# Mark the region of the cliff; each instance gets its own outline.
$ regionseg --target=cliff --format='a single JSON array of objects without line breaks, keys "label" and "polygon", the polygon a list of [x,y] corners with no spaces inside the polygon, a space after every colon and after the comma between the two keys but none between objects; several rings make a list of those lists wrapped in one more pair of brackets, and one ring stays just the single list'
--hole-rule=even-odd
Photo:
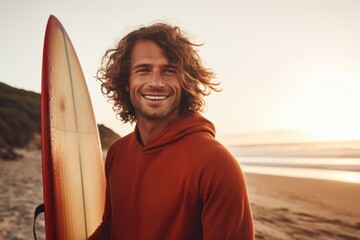
[{"label": "cliff", "polygon": [[[17,148],[41,149],[41,117],[40,94],[31,91],[15,88],[0,82],[0,158],[5,159],[14,159],[20,156],[13,150]],[[110,129],[103,125],[98,125],[101,143],[104,149],[108,148],[112,142],[121,137]]]}]

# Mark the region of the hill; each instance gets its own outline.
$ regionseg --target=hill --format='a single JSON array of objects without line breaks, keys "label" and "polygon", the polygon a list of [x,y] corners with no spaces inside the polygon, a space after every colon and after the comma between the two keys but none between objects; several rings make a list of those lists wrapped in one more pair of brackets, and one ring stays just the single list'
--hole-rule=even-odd
[{"label": "hill", "polygon": [[[30,91],[15,88],[0,82],[0,158],[7,159],[12,159],[17,157],[17,155],[13,149],[18,148],[41,148],[40,133],[41,135],[41,119],[40,94]],[[98,125],[101,142],[104,149],[108,148],[112,142],[120,137],[120,136],[104,125]]]}]

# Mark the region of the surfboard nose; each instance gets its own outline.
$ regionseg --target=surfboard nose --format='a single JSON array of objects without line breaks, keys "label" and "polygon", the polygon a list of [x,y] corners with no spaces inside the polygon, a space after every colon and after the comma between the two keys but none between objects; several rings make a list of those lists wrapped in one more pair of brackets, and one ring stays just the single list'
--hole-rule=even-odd
[{"label": "surfboard nose", "polygon": [[50,15],[47,22],[46,31],[45,35],[46,35],[50,34],[51,31],[56,28],[63,28],[61,23],[54,15]]}]

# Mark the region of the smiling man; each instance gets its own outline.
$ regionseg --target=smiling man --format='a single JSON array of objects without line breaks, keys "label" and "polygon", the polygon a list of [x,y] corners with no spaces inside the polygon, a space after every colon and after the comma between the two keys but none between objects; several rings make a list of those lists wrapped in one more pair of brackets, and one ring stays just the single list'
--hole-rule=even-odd
[{"label": "smiling man", "polygon": [[159,131],[165,127],[169,122],[179,115],[179,111],[181,98],[181,82],[178,76],[176,67],[170,64],[160,48],[153,41],[147,40],[138,40],[134,46],[130,60],[131,64],[130,75],[130,83],[127,89],[129,91],[131,103],[134,108],[135,116],[141,136],[139,139],[143,145],[147,145],[152,139],[152,137],[157,135]]},{"label": "smiling man", "polygon": [[136,126],[134,132],[116,141],[109,149],[105,165],[106,181],[106,197],[103,221],[90,239],[115,239],[144,240],[148,239],[191,240],[212,239],[216,240],[239,239],[254,239],[253,221],[244,178],[236,159],[215,139],[215,127],[199,113],[204,107],[203,97],[216,89],[217,84],[212,82],[214,75],[212,71],[204,67],[195,49],[198,45],[191,43],[178,27],[159,23],[146,27],[142,27],[128,34],[117,44],[116,48],[108,50],[103,59],[103,66],[98,72],[98,77],[102,84],[102,90],[114,103],[114,109],[124,122],[135,122]]}]

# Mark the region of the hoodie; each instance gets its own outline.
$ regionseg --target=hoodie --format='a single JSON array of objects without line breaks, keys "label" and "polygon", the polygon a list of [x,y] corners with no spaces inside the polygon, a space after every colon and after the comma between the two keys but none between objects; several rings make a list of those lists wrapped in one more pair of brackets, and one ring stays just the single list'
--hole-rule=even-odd
[{"label": "hoodie", "polygon": [[189,240],[212,239],[216,240],[239,239],[254,239],[253,221],[244,178],[237,161],[220,143],[215,140],[215,129],[213,124],[199,114],[185,117],[181,116],[172,121],[151,143],[144,147],[139,142],[137,138],[138,132],[137,126],[134,132],[116,141],[109,149],[105,165],[105,173],[107,182],[105,208],[102,223],[90,239],[110,239],[143,240],[152,239]]}]

